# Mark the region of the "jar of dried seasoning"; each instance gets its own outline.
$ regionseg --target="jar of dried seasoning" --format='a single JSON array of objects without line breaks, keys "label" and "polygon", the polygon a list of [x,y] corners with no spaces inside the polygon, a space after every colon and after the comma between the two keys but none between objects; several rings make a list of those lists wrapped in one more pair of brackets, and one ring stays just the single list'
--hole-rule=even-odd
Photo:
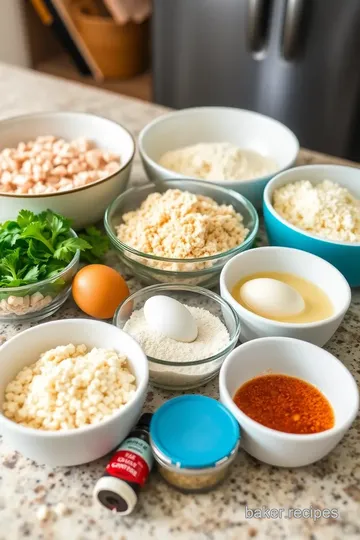
[{"label": "jar of dried seasoning", "polygon": [[236,456],[239,444],[240,434],[239,425],[233,416],[222,404],[211,398],[199,395],[184,395],[168,401],[158,409],[151,420],[150,429],[150,441],[153,453],[161,475],[171,485],[184,492],[201,492],[210,490],[222,481],[226,476]]}]

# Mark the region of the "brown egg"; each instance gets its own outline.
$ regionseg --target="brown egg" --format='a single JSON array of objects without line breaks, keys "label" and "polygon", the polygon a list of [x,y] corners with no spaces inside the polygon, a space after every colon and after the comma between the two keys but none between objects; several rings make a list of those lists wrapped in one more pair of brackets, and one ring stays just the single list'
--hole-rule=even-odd
[{"label": "brown egg", "polygon": [[84,267],[78,272],[73,281],[72,288],[72,292],[74,300],[80,309],[92,317],[100,319],[107,319],[112,318],[118,305],[130,294],[127,284],[121,275],[115,270],[107,266],[99,264],[93,264]]}]

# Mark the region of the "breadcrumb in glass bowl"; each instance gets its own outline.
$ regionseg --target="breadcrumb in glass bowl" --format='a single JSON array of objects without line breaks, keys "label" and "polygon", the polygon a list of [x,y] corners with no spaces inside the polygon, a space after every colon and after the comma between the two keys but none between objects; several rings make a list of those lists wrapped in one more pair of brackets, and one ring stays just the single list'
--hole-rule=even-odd
[{"label": "breadcrumb in glass bowl", "polygon": [[[252,204],[240,194],[203,181],[187,180],[167,180],[157,184],[148,184],[142,187],[129,189],[112,202],[106,211],[104,220],[106,232],[120,259],[138,279],[146,283],[176,283],[209,287],[216,285],[222,268],[231,257],[252,247],[255,240],[259,225],[258,215]],[[169,190],[176,190],[176,196],[183,198],[179,191],[194,195],[204,201],[198,205],[194,197],[187,197],[185,204],[194,206],[194,213],[206,220],[213,220],[210,227],[202,226],[192,222],[191,208],[180,209],[175,207],[165,208],[164,219],[172,220],[174,213],[179,212],[189,217],[189,226],[179,221],[179,239],[175,235],[171,238],[158,237],[160,242],[173,246],[174,253],[185,252],[184,258],[161,256],[154,253],[153,243],[149,242],[145,252],[119,238],[119,231],[124,231],[124,226],[128,226],[127,235],[120,236],[134,239],[137,235],[132,233],[131,228],[138,229],[139,244],[145,245],[144,234],[148,234],[149,228],[135,219],[142,214],[135,212],[149,203],[148,197],[154,199],[154,194],[163,194],[157,197],[162,202],[172,198],[163,196]],[[212,235],[209,242],[210,250],[215,252],[208,256],[186,256],[190,254],[205,251],[193,248],[197,245],[206,244],[207,239],[199,236],[206,235],[212,229]],[[220,229],[224,226],[224,240],[218,237],[218,242],[213,241],[217,236],[214,232],[214,228]],[[203,207],[207,207],[216,204],[205,217]],[[236,220],[245,231],[242,239],[239,227],[236,231]],[[154,231],[156,227],[160,219],[158,214],[154,219]],[[217,251],[222,245],[232,245],[224,251]],[[170,248],[165,246],[164,252],[169,253]],[[236,242],[232,236],[233,230],[236,237]],[[179,249],[180,244],[186,248]],[[173,231],[169,227],[170,235]],[[173,230],[176,224],[174,219]]]}]

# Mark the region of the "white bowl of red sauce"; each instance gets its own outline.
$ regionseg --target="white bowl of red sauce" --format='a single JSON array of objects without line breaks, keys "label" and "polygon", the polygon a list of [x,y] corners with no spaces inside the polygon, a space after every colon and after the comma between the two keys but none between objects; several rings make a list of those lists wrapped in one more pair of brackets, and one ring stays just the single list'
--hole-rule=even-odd
[{"label": "white bowl of red sauce", "polygon": [[313,463],[321,459],[334,449],[348,430],[356,417],[359,409],[359,392],[355,381],[351,374],[341,361],[325,350],[308,342],[286,337],[265,337],[245,343],[232,351],[223,364],[220,372],[219,383],[221,401],[237,419],[242,429],[242,448],[255,458],[270,465],[282,467],[299,467]]}]

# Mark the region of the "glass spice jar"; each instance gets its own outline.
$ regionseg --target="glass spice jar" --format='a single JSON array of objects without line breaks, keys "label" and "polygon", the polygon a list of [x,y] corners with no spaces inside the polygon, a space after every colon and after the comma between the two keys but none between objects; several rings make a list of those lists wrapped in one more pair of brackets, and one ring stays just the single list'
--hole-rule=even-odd
[{"label": "glass spice jar", "polygon": [[210,490],[217,485],[226,477],[238,451],[240,435],[239,425],[229,411],[220,403],[213,399],[198,395],[185,395],[170,400],[160,407],[153,416],[150,426],[150,444],[161,475],[170,485],[184,492],[202,492]]}]

